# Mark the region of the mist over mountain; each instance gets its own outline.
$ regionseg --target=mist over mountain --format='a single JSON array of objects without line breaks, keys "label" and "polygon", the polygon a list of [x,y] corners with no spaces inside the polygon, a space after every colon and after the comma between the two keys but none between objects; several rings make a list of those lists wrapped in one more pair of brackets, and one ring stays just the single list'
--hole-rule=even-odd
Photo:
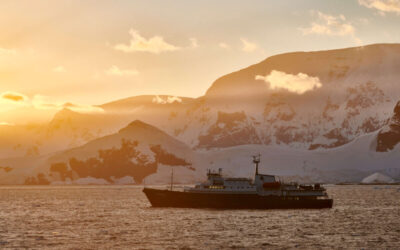
[{"label": "mist over mountain", "polygon": [[[224,167],[233,175],[252,175],[247,160],[253,154],[262,152],[269,170],[293,178],[314,179],[334,182],[362,180],[367,174],[380,171],[394,178],[398,178],[399,133],[398,128],[398,109],[400,97],[400,44],[375,44],[367,46],[324,51],[287,53],[270,57],[259,63],[221,77],[214,82],[203,96],[196,98],[160,95],[139,96],[118,100],[98,106],[104,112],[92,113],[81,113],[65,108],[57,113],[48,124],[34,125],[0,126],[0,166],[7,167],[8,172],[0,170],[0,183],[39,183],[38,174],[44,174],[39,178],[51,182],[67,183],[86,178],[102,179],[107,183],[117,183],[120,178],[128,177],[130,183],[140,183],[147,179],[151,182],[160,183],[168,177],[168,164],[154,161],[166,153],[173,161],[172,166],[179,166],[180,182],[200,180],[207,167],[212,168]],[[271,152],[281,157],[270,159]],[[238,154],[239,148],[244,154]]]}]

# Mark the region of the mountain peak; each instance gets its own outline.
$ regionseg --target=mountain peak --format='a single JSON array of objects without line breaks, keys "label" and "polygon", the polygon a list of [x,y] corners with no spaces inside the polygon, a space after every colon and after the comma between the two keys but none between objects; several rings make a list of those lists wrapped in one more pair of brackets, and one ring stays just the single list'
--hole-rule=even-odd
[{"label": "mountain peak", "polygon": [[127,127],[139,127],[143,128],[150,127],[148,128],[152,127],[154,127],[150,125],[137,119],[137,120],[132,121]]},{"label": "mountain peak", "polygon": [[67,107],[64,107],[64,108],[57,112],[54,116],[50,123],[51,124],[68,119],[69,119],[73,116],[77,115],[78,113],[73,111]]},{"label": "mountain peak", "polygon": [[153,131],[162,132],[162,131],[155,127],[142,121],[137,119],[133,121],[128,125],[120,130],[119,133],[129,132],[134,131],[142,130],[147,131]]}]

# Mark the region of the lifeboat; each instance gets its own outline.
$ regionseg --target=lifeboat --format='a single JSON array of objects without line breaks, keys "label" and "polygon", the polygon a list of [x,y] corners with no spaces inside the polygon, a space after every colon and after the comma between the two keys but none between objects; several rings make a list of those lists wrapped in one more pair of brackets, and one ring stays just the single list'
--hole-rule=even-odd
[{"label": "lifeboat", "polygon": [[281,185],[281,183],[279,182],[265,182],[267,183],[263,183],[263,188],[268,189],[278,189]]}]

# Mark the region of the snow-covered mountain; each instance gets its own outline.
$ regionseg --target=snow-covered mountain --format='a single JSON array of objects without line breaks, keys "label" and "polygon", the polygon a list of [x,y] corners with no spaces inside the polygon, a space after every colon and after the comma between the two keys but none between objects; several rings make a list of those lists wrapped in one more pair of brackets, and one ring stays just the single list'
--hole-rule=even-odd
[{"label": "snow-covered mountain", "polygon": [[[376,44],[368,46],[325,51],[288,53],[270,57],[259,63],[217,79],[203,96],[196,99],[161,95],[132,97],[96,106],[104,112],[79,113],[66,108],[57,113],[48,125],[0,126],[0,159],[0,166],[12,168],[12,162],[23,162],[25,158],[46,162],[42,177],[65,182],[67,175],[48,172],[52,163],[65,163],[68,168],[63,165],[54,168],[72,170],[70,158],[76,158],[72,165],[77,166],[73,180],[92,177],[103,179],[107,182],[112,182],[111,175],[103,176],[99,173],[78,172],[80,168],[85,169],[87,164],[99,164],[104,161],[99,154],[99,150],[111,150],[109,145],[132,152],[142,145],[121,144],[121,130],[134,120],[139,120],[165,132],[169,137],[180,141],[192,156],[189,161],[195,172],[183,167],[182,177],[193,180],[201,176],[206,167],[216,167],[216,161],[236,174],[244,172],[239,168],[247,168],[247,159],[252,153],[262,152],[268,156],[270,151],[281,157],[280,151],[284,152],[284,159],[271,162],[267,160],[266,164],[276,166],[277,174],[310,176],[330,181],[340,181],[340,177],[358,180],[371,171],[383,171],[379,165],[385,163],[390,176],[396,177],[398,167],[394,160],[398,151],[398,106],[393,110],[400,98],[400,44]],[[151,182],[160,182],[171,169],[161,165],[157,168],[151,167],[155,173],[145,171],[136,176],[129,171],[129,176],[139,183],[145,176]],[[88,145],[97,145],[91,154],[96,160],[74,157],[87,149]],[[114,134],[118,144],[109,143],[104,136]],[[149,150],[140,152],[148,157],[156,152]],[[300,171],[304,164],[312,167],[310,171]],[[178,154],[172,149],[172,153],[180,159],[189,159]],[[246,156],[240,159],[237,150],[242,150]],[[232,165],[226,164],[223,159],[230,159]],[[336,172],[329,178],[328,169]],[[358,152],[358,157],[352,157],[352,152]],[[231,168],[246,162],[246,166]],[[162,149],[169,152],[169,144]],[[218,159],[210,163],[205,159]],[[50,178],[49,173],[59,177]],[[320,174],[311,175],[314,170]],[[32,181],[39,181],[36,175]],[[73,147],[73,151],[64,151]],[[150,145],[155,142],[145,142]]]},{"label": "snow-covered mountain", "polygon": [[379,172],[398,180],[400,179],[400,169],[398,165],[400,161],[400,147],[396,147],[390,152],[376,152],[377,131],[361,136],[349,143],[342,146],[330,149],[321,148],[314,150],[302,149],[279,145],[263,145],[257,144],[237,146],[206,150],[193,150],[185,144],[175,139],[154,127],[139,121],[135,121],[117,133],[94,140],[80,147],[45,156],[7,159],[0,160],[0,184],[131,184],[135,183],[158,184],[169,184],[172,168],[174,168],[174,183],[194,183],[205,179],[207,169],[215,169],[222,168],[226,175],[240,177],[253,177],[254,169],[251,156],[258,153],[263,156],[259,172],[278,175],[285,181],[336,183],[345,182],[360,182],[364,178],[374,173]]},{"label": "snow-covered mountain", "polygon": [[[368,46],[336,50],[313,52],[298,52],[273,56],[259,63],[242,70],[226,75],[215,81],[204,96],[196,99],[186,99],[179,97],[157,96],[146,96],[127,99],[100,106],[106,111],[101,116],[105,122],[99,120],[96,124],[103,123],[102,127],[121,127],[123,122],[127,122],[133,117],[155,125],[175,137],[195,148],[219,148],[245,144],[288,145],[292,147],[309,149],[324,148],[332,148],[343,145],[364,134],[380,129],[391,115],[392,108],[400,98],[400,70],[400,44],[379,44]],[[304,89],[277,87],[281,82],[305,85],[314,84],[313,88],[301,93]],[[75,122],[77,128],[87,123],[78,118]],[[115,120],[115,126],[106,126],[110,120]],[[116,115],[119,119],[108,119],[109,115]],[[95,131],[91,127],[83,131]]]},{"label": "snow-covered mountain", "polygon": [[191,149],[183,143],[177,140],[158,129],[148,124],[135,120],[117,133],[93,140],[82,146],[52,154],[36,157],[13,158],[0,160],[0,166],[7,166],[0,175],[0,184],[24,183],[29,184],[68,183],[80,183],[89,181],[97,183],[119,183],[122,179],[125,183],[128,179],[130,183],[141,183],[145,177],[151,174],[156,173],[159,166],[179,166],[190,172],[193,171],[192,163],[193,159],[193,154]]},{"label": "snow-covered mountain", "polygon": [[[281,144],[310,149],[336,147],[347,143],[359,136],[379,129],[391,115],[391,111],[396,102],[400,99],[400,44],[378,44],[361,47],[327,51],[290,53],[271,57],[262,62],[220,78],[210,87],[205,96],[207,106],[218,110],[214,114],[213,123],[210,128],[203,136],[207,136],[208,140],[200,142],[199,146],[212,147],[216,144],[220,147],[228,134],[247,134],[248,143],[261,143],[269,145]],[[232,116],[229,122],[230,126],[220,132],[214,128],[226,125],[218,119],[220,112],[224,112],[225,116],[239,112],[243,112],[244,116]],[[315,86],[309,90],[299,94],[305,88],[296,87],[296,83],[306,86]]]},{"label": "snow-covered mountain", "polygon": [[118,132],[121,128],[127,126],[132,120],[139,119],[153,124],[157,124],[164,119],[170,120],[169,116],[173,117],[175,113],[191,104],[192,99],[188,98],[167,96],[137,96],[116,101],[98,106],[103,112],[91,113],[81,113],[65,108],[56,113],[52,120],[47,124],[35,124],[8,126],[0,126],[0,158],[18,157],[27,156],[36,156],[50,153],[82,145],[94,139],[110,134]]}]

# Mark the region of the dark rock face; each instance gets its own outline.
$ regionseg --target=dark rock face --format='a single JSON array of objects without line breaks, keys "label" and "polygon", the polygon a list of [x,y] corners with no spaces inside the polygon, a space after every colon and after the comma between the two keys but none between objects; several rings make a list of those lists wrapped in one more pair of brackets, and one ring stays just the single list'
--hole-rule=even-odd
[{"label": "dark rock face", "polygon": [[171,166],[190,166],[191,164],[187,162],[183,159],[179,158],[174,155],[167,152],[159,145],[155,145],[150,147],[151,151],[155,153],[156,157],[156,161],[159,163]]},{"label": "dark rock face", "polygon": [[280,96],[275,94],[276,95],[271,95],[265,106],[263,114],[264,118],[267,123],[273,123],[281,121],[290,121],[294,118],[296,114],[293,108],[288,104],[281,100]]},{"label": "dark rock face", "polygon": [[260,144],[261,140],[259,139],[255,130],[248,120],[246,115],[243,111],[241,112],[228,113],[222,112],[218,112],[218,117],[216,123],[209,128],[206,135],[199,135],[199,147],[211,148],[212,147],[227,147],[239,145],[244,144]]},{"label": "dark rock face", "polygon": [[334,112],[340,108],[341,107],[337,104],[333,103],[332,102],[330,98],[328,98],[327,103],[326,103],[323,111],[322,116],[324,119],[330,122],[332,122],[334,118],[334,115],[332,115],[329,113]]},{"label": "dark rock face", "polygon": [[134,142],[123,140],[122,143],[121,148],[114,148],[98,151],[98,157],[93,157],[86,160],[80,160],[73,158],[69,159],[70,170],[65,162],[51,164],[50,171],[55,173],[59,173],[62,180],[64,181],[68,176],[71,180],[75,172],[79,178],[91,177],[104,179],[112,183],[113,182],[112,177],[119,178],[127,176],[133,177],[136,183],[141,183],[145,177],[156,172],[158,163],[173,166],[177,165],[182,166],[187,166],[192,165],[183,159],[178,158],[174,155],[167,152],[159,145],[150,146],[151,151],[155,154],[155,161],[150,159],[145,155],[140,152],[137,148],[138,142],[134,141]]},{"label": "dark rock face", "polygon": [[67,164],[66,164],[62,162],[58,163],[55,163],[51,165],[50,170],[51,172],[55,172],[60,174],[60,177],[62,181],[65,181],[67,177],[68,178],[72,179],[72,170],[69,170]]},{"label": "dark rock face", "polygon": [[388,122],[388,124],[383,127],[380,131],[377,137],[377,142],[376,151],[379,152],[386,152],[392,150],[399,142],[400,144],[400,100],[395,107],[394,109],[394,113],[392,117]]},{"label": "dark rock face", "polygon": [[345,144],[349,142],[349,140],[342,134],[341,129],[335,128],[337,129],[333,129],[324,135],[326,138],[336,140],[330,144],[323,145],[321,144],[312,144],[309,146],[309,150],[312,150],[320,148],[332,148],[340,146]]},{"label": "dark rock face", "polygon": [[36,177],[30,177],[26,178],[25,183],[23,184],[28,185],[48,185],[51,183],[47,180],[46,176],[42,173],[38,173]]}]

